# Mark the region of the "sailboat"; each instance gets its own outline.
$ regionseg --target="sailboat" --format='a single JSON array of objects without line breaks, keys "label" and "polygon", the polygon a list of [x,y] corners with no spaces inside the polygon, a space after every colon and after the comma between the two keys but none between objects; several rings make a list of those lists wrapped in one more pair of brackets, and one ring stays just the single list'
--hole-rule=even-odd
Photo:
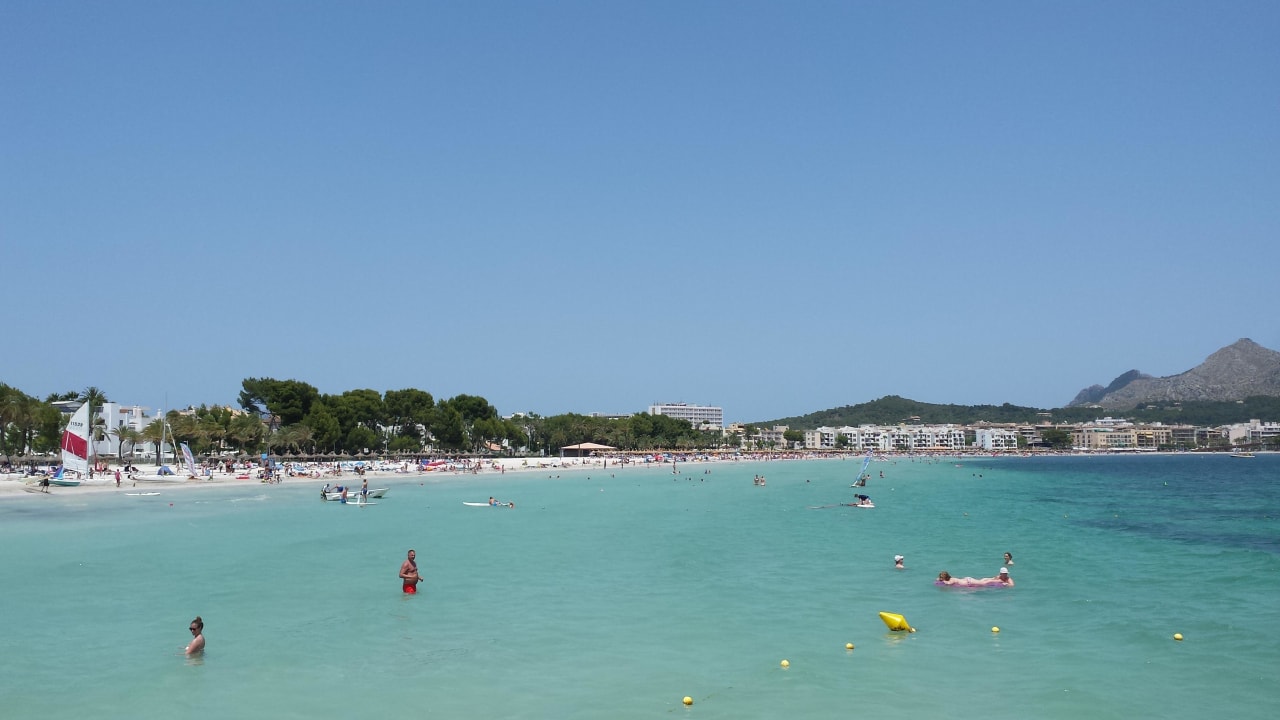
[{"label": "sailboat", "polygon": [[172,440],[171,429],[166,421],[162,421],[162,434],[157,453],[157,466],[153,472],[134,472],[130,476],[134,482],[183,482],[196,477],[195,473],[194,460],[186,443],[181,444],[182,453],[180,457],[175,451],[175,458],[179,471],[174,470],[163,463],[164,457],[163,453],[166,437]]},{"label": "sailboat", "polygon": [[[89,473],[89,434],[90,430],[89,413],[89,403],[85,402],[71,417],[61,439],[61,454],[62,466],[49,481],[50,485],[65,486],[79,486]],[[74,478],[67,473],[75,473]]]},{"label": "sailboat", "polygon": [[872,459],[872,452],[868,450],[861,468],[855,480],[851,487],[866,487],[866,481],[869,477],[867,470]]}]

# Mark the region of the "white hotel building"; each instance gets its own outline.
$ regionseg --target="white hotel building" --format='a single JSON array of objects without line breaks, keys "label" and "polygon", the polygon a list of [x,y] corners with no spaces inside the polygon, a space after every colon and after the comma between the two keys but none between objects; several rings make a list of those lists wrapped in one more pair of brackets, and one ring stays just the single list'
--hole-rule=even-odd
[{"label": "white hotel building", "polygon": [[847,448],[859,452],[871,451],[880,452],[898,451],[921,452],[952,452],[962,450],[966,447],[964,430],[961,426],[949,425],[915,425],[883,426],[865,425],[858,427],[847,426],[838,428],[824,427],[805,432],[805,447],[809,449],[834,449],[837,445],[837,436],[845,436]]},{"label": "white hotel building", "polygon": [[684,403],[652,404],[648,411],[650,415],[662,415],[687,420],[696,428],[713,427],[717,429],[723,429],[723,411],[722,407],[691,405]]}]

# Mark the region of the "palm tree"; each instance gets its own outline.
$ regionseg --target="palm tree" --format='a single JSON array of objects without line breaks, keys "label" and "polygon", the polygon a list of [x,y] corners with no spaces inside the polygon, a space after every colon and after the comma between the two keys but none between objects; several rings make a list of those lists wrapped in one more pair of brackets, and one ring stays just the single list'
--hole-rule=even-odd
[{"label": "palm tree", "polygon": [[248,452],[251,446],[256,446],[265,435],[265,425],[257,416],[249,414],[232,417],[227,435],[228,439],[243,452]]},{"label": "palm tree", "polygon": [[126,442],[130,444],[130,449],[131,461],[136,447],[137,442],[142,439],[142,433],[128,426],[121,426],[111,431],[111,434],[117,438],[119,459],[123,462],[123,449]]},{"label": "palm tree", "polygon": [[[37,429],[40,424],[40,414],[39,409],[42,404],[34,398],[18,392],[13,400],[10,418],[17,442],[15,444],[20,452],[25,453],[31,450],[32,443],[35,438]],[[53,406],[43,405],[52,409]]]},{"label": "palm tree", "polygon": [[164,426],[166,421],[162,418],[157,418],[150,423],[140,432],[140,438],[150,443],[154,443],[157,449],[156,454],[156,465],[162,464],[163,455],[163,443],[165,432]]},{"label": "palm tree", "polygon": [[98,415],[98,411],[109,401],[104,392],[95,386],[89,386],[80,392],[76,399],[89,406],[90,439],[95,443],[104,439],[108,432],[105,426],[105,419]]},{"label": "palm tree", "polygon": [[8,441],[9,426],[15,423],[20,413],[22,393],[16,389],[0,382],[0,448],[5,456],[7,461],[12,462],[12,456],[11,447]]}]

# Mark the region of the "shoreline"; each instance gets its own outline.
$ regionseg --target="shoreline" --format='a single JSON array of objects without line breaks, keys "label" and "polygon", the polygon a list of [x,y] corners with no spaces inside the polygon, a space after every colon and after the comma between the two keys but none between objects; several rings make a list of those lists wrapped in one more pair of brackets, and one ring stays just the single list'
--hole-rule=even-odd
[{"label": "shoreline", "polygon": [[[237,479],[236,474],[217,470],[207,479],[192,479],[170,482],[158,481],[132,481],[124,477],[117,488],[112,471],[107,472],[108,479],[87,481],[77,486],[51,486],[48,493],[37,491],[39,479],[14,474],[0,474],[0,500],[30,496],[91,496],[146,491],[183,491],[200,488],[246,488],[285,484],[292,486],[302,485],[319,489],[326,484],[354,483],[357,487],[364,480],[368,480],[371,488],[417,482],[474,477],[501,477],[507,474],[530,475],[548,471],[563,472],[578,472],[594,469],[605,469],[603,461],[535,466],[520,464],[524,459],[514,459],[515,466],[510,465],[511,459],[498,460],[500,470],[488,466],[477,472],[472,470],[394,471],[368,470],[363,477],[353,472],[342,472],[320,476],[304,475],[287,476],[279,483],[268,483],[257,478]],[[650,466],[637,464],[619,465],[618,469]],[[611,462],[607,469],[615,471]]]},{"label": "shoreline", "polygon": [[[478,471],[471,469],[389,471],[385,470],[368,470],[363,478],[354,472],[316,476],[308,475],[286,476],[282,483],[320,488],[325,485],[367,479],[373,488],[410,482],[436,482],[447,479],[504,477],[508,473],[532,478],[542,473],[580,473],[593,470],[615,472],[641,469],[654,470],[670,463],[638,462],[634,456],[611,456],[604,458],[502,458],[489,460]],[[108,470],[109,479],[89,481],[77,486],[51,486],[48,493],[39,491],[38,479],[16,474],[0,474],[0,500],[33,496],[93,496],[116,493],[169,490],[182,491],[198,488],[247,488],[273,484],[255,478],[237,479],[236,473],[216,471],[207,479],[166,482],[122,480],[118,488]],[[1076,452],[921,454],[917,455],[876,455],[874,462],[924,461],[945,462],[1019,458],[1074,457],[1160,457],[1175,456],[1230,457],[1230,452],[1145,451],[1100,453]],[[763,454],[746,454],[723,457],[714,454],[692,454],[679,465],[733,465],[812,460],[850,461],[864,458],[864,454],[807,453]]]}]

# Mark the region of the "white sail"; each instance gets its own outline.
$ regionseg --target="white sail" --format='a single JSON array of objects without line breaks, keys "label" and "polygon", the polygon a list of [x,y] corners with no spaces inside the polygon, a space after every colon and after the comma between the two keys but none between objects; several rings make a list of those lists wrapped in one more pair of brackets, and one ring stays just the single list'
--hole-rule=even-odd
[{"label": "white sail", "polygon": [[89,471],[88,455],[89,451],[89,436],[90,430],[89,403],[85,402],[76,412],[70,420],[63,434],[61,444],[62,463],[65,469],[79,473],[83,476],[87,476]]},{"label": "white sail", "polygon": [[181,444],[182,455],[184,462],[187,476],[192,478],[196,477],[196,465],[192,453],[187,444],[185,442]]}]

